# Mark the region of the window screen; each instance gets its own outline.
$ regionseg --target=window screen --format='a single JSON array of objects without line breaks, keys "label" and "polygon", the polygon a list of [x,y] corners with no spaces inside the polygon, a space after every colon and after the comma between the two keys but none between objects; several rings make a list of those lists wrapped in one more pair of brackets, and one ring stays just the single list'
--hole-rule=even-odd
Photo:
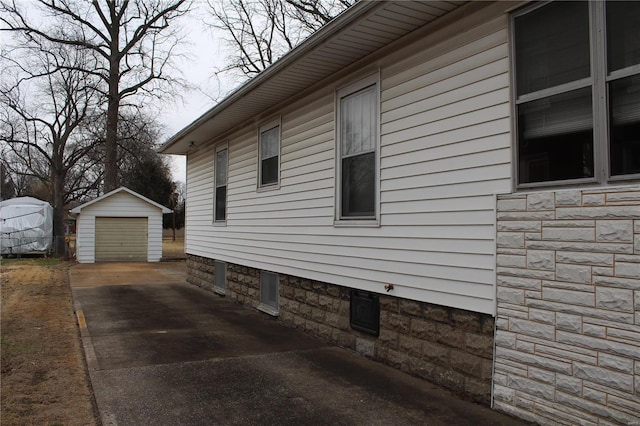
[{"label": "window screen", "polygon": [[340,129],[339,136],[340,140],[341,170],[340,183],[341,197],[341,218],[370,218],[375,217],[376,181],[376,154],[378,127],[377,85],[373,85],[352,94],[340,98]]},{"label": "window screen", "polygon": [[215,271],[214,274],[214,288],[222,291],[226,290],[226,268],[227,266],[225,262],[215,261],[214,266]]},{"label": "window screen", "polygon": [[280,142],[280,127],[278,126],[260,132],[260,186],[264,186],[277,184],[279,177],[279,164]]},{"label": "window screen", "polygon": [[215,169],[215,184],[214,217],[214,221],[225,221],[226,219],[227,180],[228,153],[226,148],[224,149],[216,150]]},{"label": "window screen", "polygon": [[278,304],[279,280],[278,274],[270,272],[261,271],[260,276],[260,303],[263,308],[267,308],[271,313],[277,313],[279,307]]}]

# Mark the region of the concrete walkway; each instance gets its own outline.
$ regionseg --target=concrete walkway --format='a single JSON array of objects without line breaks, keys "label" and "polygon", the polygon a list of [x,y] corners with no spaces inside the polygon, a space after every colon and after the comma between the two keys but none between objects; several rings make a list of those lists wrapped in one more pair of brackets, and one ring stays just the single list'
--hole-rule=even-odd
[{"label": "concrete walkway", "polygon": [[283,326],[275,320],[196,287],[185,284],[184,263],[128,264],[110,263],[74,266],[70,273],[73,294],[91,379],[103,425],[468,425],[518,425],[518,421],[476,404],[466,402],[431,384]]}]

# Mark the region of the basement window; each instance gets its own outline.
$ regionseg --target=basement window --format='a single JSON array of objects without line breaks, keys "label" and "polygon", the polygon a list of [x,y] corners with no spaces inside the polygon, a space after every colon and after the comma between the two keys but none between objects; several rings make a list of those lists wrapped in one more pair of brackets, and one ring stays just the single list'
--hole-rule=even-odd
[{"label": "basement window", "polygon": [[215,271],[214,274],[214,291],[219,294],[224,295],[226,292],[226,273],[227,263],[219,261],[215,261],[214,264]]},{"label": "basement window", "polygon": [[260,302],[258,309],[273,316],[277,316],[279,312],[279,276],[275,273],[265,271],[261,271],[260,276]]},{"label": "basement window", "polygon": [[350,325],[352,329],[375,336],[379,336],[380,311],[379,296],[375,294],[358,290],[352,290],[350,300]]}]

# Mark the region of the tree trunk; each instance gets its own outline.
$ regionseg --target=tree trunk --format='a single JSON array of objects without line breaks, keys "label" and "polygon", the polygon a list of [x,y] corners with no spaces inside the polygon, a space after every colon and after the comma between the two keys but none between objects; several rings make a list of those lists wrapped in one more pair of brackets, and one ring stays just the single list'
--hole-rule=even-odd
[{"label": "tree trunk", "polygon": [[117,149],[117,133],[119,106],[120,102],[118,89],[119,65],[112,62],[109,79],[109,98],[107,114],[105,149],[105,189],[105,193],[113,190],[118,187]]},{"label": "tree trunk", "polygon": [[54,256],[61,258],[66,258],[65,223],[66,215],[64,197],[64,186],[65,174],[61,167],[55,167],[54,165],[52,173],[53,195],[53,234],[54,240],[53,242]]}]

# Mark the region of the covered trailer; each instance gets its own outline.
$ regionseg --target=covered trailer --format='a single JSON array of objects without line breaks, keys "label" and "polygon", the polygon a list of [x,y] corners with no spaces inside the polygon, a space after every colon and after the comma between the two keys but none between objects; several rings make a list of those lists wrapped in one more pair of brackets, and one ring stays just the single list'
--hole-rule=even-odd
[{"label": "covered trailer", "polygon": [[32,252],[45,252],[51,249],[53,236],[53,209],[49,203],[32,197],[20,197],[0,202],[0,251],[2,255],[21,254]]}]

